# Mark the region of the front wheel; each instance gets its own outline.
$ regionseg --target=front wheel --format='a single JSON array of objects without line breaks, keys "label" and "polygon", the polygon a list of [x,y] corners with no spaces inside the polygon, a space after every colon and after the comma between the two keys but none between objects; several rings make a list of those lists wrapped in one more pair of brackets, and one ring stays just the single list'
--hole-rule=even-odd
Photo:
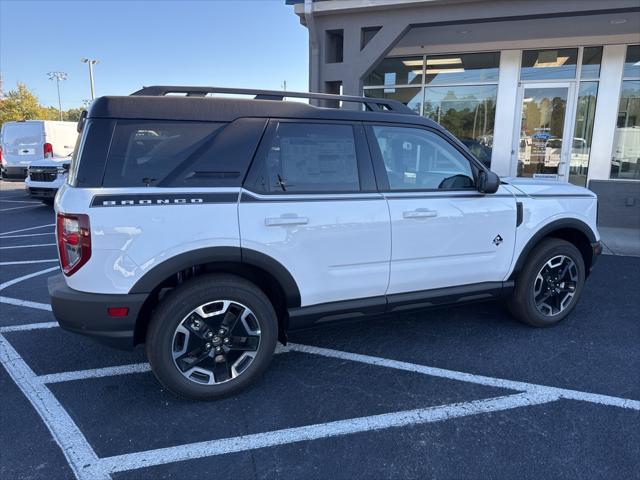
[{"label": "front wheel", "polygon": [[534,248],[517,278],[514,292],[508,302],[511,313],[519,320],[536,327],[551,326],[561,321],[573,310],[582,292],[585,280],[585,267],[583,258],[579,250],[572,244],[564,240],[553,238],[547,238]]},{"label": "front wheel", "polygon": [[253,284],[239,277],[219,274],[197,277],[179,286],[160,304],[153,317],[146,336],[146,352],[153,371],[160,383],[174,393],[188,398],[201,400],[218,398],[232,394],[253,382],[269,364],[277,343],[278,326],[276,314],[266,295]]}]

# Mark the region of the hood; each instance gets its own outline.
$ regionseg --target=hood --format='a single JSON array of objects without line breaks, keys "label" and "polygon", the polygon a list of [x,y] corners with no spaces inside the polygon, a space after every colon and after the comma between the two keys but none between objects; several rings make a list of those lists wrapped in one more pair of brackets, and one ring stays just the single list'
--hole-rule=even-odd
[{"label": "hood", "polygon": [[596,196],[591,190],[560,181],[517,177],[505,177],[500,179],[505,183],[515,188],[524,194],[529,195],[583,195]]},{"label": "hood", "polygon": [[66,157],[45,158],[31,162],[30,165],[32,167],[57,167],[62,165],[71,163],[71,157],[70,156]]}]

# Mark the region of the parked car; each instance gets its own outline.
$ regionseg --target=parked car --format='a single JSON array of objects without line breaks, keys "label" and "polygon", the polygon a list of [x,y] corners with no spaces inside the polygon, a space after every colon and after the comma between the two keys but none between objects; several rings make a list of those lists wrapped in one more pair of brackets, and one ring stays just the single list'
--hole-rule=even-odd
[{"label": "parked car", "polygon": [[58,190],[66,181],[71,161],[71,156],[59,158],[44,159],[32,162],[28,169],[28,175],[25,181],[25,187],[31,198],[40,199],[44,204],[53,205],[55,196]]},{"label": "parked car", "polygon": [[72,153],[78,135],[76,122],[67,122],[40,120],[28,120],[26,121],[16,121],[3,123],[0,133],[0,150],[1,164],[0,175],[6,179],[25,179],[27,175],[29,166],[33,161],[58,157],[67,157]]},{"label": "parked car", "polygon": [[[427,307],[505,297],[514,317],[538,328],[557,324],[573,310],[601,248],[596,227],[597,198],[591,191],[568,184],[530,179],[498,178],[442,127],[394,100],[302,93],[209,88],[206,87],[147,87],[129,97],[103,97],[94,101],[83,124],[81,145],[56,199],[57,235],[62,274],[48,280],[52,309],[61,327],[125,349],[144,342],[153,373],[168,390],[193,399],[207,399],[231,394],[253,382],[268,365],[278,341],[286,343],[288,331],[325,322]],[[287,97],[362,103],[368,111],[322,108],[283,99]],[[254,94],[254,99],[204,97],[209,93]]]}]

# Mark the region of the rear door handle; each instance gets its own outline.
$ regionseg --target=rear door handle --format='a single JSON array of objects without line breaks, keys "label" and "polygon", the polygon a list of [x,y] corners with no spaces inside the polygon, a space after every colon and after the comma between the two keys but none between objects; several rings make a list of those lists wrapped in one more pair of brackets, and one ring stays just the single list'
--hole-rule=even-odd
[{"label": "rear door handle", "polygon": [[430,218],[437,217],[438,212],[434,210],[424,209],[418,209],[411,211],[403,211],[403,218],[407,219],[426,218]]},{"label": "rear door handle", "polygon": [[301,225],[308,224],[309,220],[307,217],[291,216],[280,216],[282,217],[265,218],[265,226],[286,226]]}]

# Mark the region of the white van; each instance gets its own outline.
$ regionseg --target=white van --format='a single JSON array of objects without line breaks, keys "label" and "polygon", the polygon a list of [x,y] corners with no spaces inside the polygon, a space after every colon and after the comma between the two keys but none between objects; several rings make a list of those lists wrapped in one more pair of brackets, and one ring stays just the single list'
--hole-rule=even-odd
[{"label": "white van", "polygon": [[38,120],[6,122],[2,126],[0,137],[0,147],[1,173],[3,178],[11,178],[24,179],[27,175],[27,170],[32,161],[45,158],[62,157],[68,157],[73,151],[78,134],[76,122],[69,122]]}]

